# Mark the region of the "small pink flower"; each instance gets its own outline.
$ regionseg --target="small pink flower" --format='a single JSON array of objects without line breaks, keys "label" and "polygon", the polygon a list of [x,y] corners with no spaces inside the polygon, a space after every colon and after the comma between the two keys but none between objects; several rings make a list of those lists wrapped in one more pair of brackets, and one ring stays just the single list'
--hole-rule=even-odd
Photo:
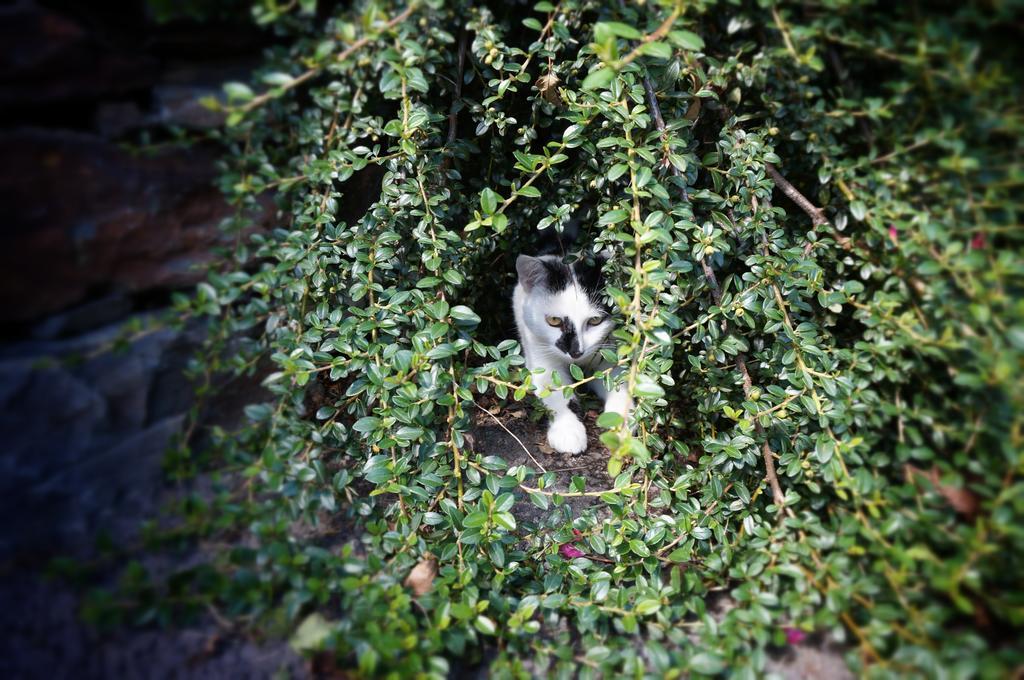
[{"label": "small pink flower", "polygon": [[559,549],[559,554],[566,559],[573,559],[586,556],[583,552],[571,544],[562,544]]},{"label": "small pink flower", "polygon": [[970,243],[971,250],[979,250],[984,248],[986,244],[986,239],[984,233],[977,233],[972,239]]},{"label": "small pink flower", "polygon": [[898,232],[895,226],[889,226],[888,234],[893,244],[898,244]]},{"label": "small pink flower", "polygon": [[794,627],[785,627],[784,630],[787,644],[793,645],[797,645],[801,643],[806,639],[807,635],[804,631]]}]

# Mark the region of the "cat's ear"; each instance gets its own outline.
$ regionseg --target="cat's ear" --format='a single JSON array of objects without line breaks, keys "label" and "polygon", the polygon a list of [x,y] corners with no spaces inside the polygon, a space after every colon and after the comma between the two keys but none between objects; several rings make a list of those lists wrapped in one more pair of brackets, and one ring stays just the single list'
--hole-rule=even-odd
[{"label": "cat's ear", "polygon": [[547,270],[545,264],[538,258],[525,255],[519,255],[516,262],[516,266],[520,284],[522,285],[525,291],[530,292],[535,286],[543,286],[547,279]]}]

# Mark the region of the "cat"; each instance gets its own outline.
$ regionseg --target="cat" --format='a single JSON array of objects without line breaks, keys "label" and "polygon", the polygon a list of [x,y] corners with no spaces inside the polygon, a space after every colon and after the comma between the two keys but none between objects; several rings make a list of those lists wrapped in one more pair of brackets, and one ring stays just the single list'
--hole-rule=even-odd
[{"label": "cat", "polygon": [[[580,262],[566,265],[558,255],[520,255],[516,263],[518,282],[513,293],[513,311],[527,367],[531,372],[542,371],[534,375],[533,385],[539,391],[552,385],[553,374],[558,372],[562,386],[575,382],[570,373],[569,364],[578,364],[587,374],[608,367],[599,353],[614,325],[608,310],[601,301],[602,286],[600,262],[596,267]],[[548,445],[559,453],[578,454],[586,450],[588,441],[585,426],[569,406],[570,400],[564,396],[562,388],[551,388],[550,395],[541,398],[552,414],[547,436]],[[608,392],[602,380],[596,379],[586,383],[605,402],[604,409],[627,417],[631,399],[623,386]]]}]

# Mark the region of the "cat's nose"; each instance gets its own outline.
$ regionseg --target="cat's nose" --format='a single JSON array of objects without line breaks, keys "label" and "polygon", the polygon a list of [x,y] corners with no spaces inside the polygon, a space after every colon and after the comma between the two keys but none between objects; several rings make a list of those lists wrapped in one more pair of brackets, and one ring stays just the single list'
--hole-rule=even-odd
[{"label": "cat's nose", "polygon": [[583,353],[577,345],[570,348],[569,352],[570,357],[574,359],[579,358]]}]

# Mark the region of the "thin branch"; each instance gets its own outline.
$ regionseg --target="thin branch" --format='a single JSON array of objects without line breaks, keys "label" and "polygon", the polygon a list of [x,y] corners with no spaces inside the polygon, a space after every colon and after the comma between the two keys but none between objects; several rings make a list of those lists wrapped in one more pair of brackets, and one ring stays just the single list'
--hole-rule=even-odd
[{"label": "thin branch", "polygon": [[783,20],[778,12],[777,8],[773,5],[771,9],[774,21],[783,38],[787,52],[800,64],[800,57],[795,48],[792,42],[789,31]]},{"label": "thin branch", "polygon": [[[667,132],[660,108],[657,102],[657,97],[649,78],[645,76],[643,80],[643,84],[649,108],[655,123],[656,127],[659,131],[664,145],[667,141]],[[689,201],[688,193],[684,183],[681,188],[684,201]],[[678,170],[675,166],[670,164],[672,168],[673,175],[677,177],[681,176]]]},{"label": "thin branch", "polygon": [[[773,501],[780,513],[784,508],[785,497],[778,480],[774,464],[774,456],[765,433],[759,421],[755,420],[754,425],[756,432],[763,440],[762,452],[764,460],[767,480],[772,491]],[[649,106],[656,126],[660,132],[665,133],[665,126],[653,87],[648,76],[645,75],[643,80]],[[702,256],[700,263],[716,306],[720,306],[722,296],[721,289],[714,272],[706,258]],[[736,366],[742,377],[744,395],[748,397],[752,387],[752,382],[744,355],[741,353],[736,355]],[[681,173],[674,165],[670,165],[670,171],[676,177],[681,177]],[[683,188],[683,197],[686,202],[690,200]]]},{"label": "thin branch", "polygon": [[[457,135],[458,113],[458,109],[462,94],[462,90],[464,75],[465,61],[467,46],[467,35],[464,29],[460,34],[460,39],[457,63],[457,76],[454,86],[454,91],[449,116],[449,128],[445,147],[450,147],[456,139]],[[444,163],[448,164],[448,158]]]},{"label": "thin branch", "polygon": [[[254,98],[241,107],[241,111],[248,112],[279,96],[285,92],[298,86],[319,74],[325,65],[319,65],[309,69],[285,84],[270,90]],[[418,2],[413,2],[402,12],[386,23],[381,30],[361,38],[337,55],[334,59],[334,64],[343,62],[354,53],[387,31],[406,20],[418,8]]]},{"label": "thin branch", "polygon": [[[563,498],[599,497],[608,494],[624,493],[639,490],[642,485],[634,483],[627,484],[623,486],[600,490],[576,492],[543,489],[529,486],[523,483],[519,483],[518,488],[528,493],[542,495],[550,497],[559,496]],[[487,473],[488,471],[478,464],[471,461],[466,461],[468,465],[481,473]]]},{"label": "thin branch", "polygon": [[[645,44],[659,40],[669,33],[674,23],[680,16],[680,9],[677,7],[653,32],[642,37],[638,45],[622,58],[613,64],[613,69],[618,70],[624,67],[641,55],[641,50]],[[648,79],[645,75],[645,81]]]},{"label": "thin branch", "polygon": [[774,165],[770,163],[766,163],[765,167],[777,187],[810,217],[814,226],[819,226],[830,225],[829,221],[825,216],[823,210],[815,206],[780,173]]},{"label": "thin branch", "polygon": [[[722,491],[722,496],[714,500],[703,513],[704,519],[711,514],[717,506],[722,498],[732,489],[734,483],[730,482]],[[656,556],[659,557],[667,552],[685,538],[690,535],[690,532],[681,532],[674,540],[657,551]]]},{"label": "thin branch", "polygon": [[927,146],[935,141],[936,138],[925,138],[905,147],[893,151],[878,157],[870,161],[870,164],[877,164],[886,162],[902,154]]},{"label": "thin branch", "polygon": [[831,229],[836,240],[845,250],[852,249],[852,240],[840,234],[825,216],[824,211],[813,204],[783,176],[773,164],[767,162],[764,167],[778,188],[810,217],[814,226],[825,226]]},{"label": "thin branch", "polygon": [[491,418],[507,433],[514,438],[523,450],[540,470],[543,474],[548,472],[540,462],[536,460],[536,459],[522,441],[512,432],[507,428],[501,420],[477,403],[473,402],[476,407]]},{"label": "thin branch", "polygon": [[[845,93],[847,88],[845,86],[849,79],[849,72],[843,63],[838,51],[834,46],[829,46],[826,52],[830,63],[840,84],[840,90]],[[875,145],[875,137],[870,127],[865,119],[859,116],[855,116],[859,127],[863,136],[867,140],[869,147],[873,149]],[[836,112],[842,115],[846,112]]]}]

